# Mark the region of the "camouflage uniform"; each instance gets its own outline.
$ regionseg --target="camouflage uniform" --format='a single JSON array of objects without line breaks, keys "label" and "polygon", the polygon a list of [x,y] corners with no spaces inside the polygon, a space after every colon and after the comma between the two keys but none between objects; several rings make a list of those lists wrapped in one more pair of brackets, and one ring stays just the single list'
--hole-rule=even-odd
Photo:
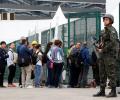
[{"label": "camouflage uniform", "polygon": [[106,87],[106,82],[108,77],[109,81],[109,85],[112,87],[116,87],[116,62],[118,51],[118,44],[117,40],[118,38],[117,33],[114,27],[112,26],[108,26],[110,27],[105,27],[105,28],[101,34],[101,41],[103,45],[102,48],[102,52],[100,54],[99,66],[100,74],[100,86],[102,87]]},{"label": "camouflage uniform", "polygon": [[[105,96],[108,98],[113,97],[117,97],[116,90],[116,81],[117,79],[116,74],[116,70],[117,66],[116,65],[118,57],[118,51],[119,45],[117,32],[116,30],[112,25],[114,22],[114,17],[110,14],[105,14],[105,16],[103,18],[104,23],[105,27],[101,34],[100,41],[99,45],[97,49],[99,52],[99,65],[100,81],[100,91],[96,94],[92,96],[96,97]],[[111,88],[111,90],[108,95],[105,94],[105,90],[107,79],[108,77],[109,81],[109,85]],[[108,20],[109,18],[109,22],[108,24]]]}]

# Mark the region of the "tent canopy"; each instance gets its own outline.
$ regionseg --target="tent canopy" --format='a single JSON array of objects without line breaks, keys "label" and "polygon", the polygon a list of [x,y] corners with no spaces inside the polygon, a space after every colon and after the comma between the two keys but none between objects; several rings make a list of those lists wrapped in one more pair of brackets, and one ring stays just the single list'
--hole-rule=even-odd
[{"label": "tent canopy", "polygon": [[55,27],[55,28],[54,41],[56,39],[63,40],[61,39],[62,33],[59,33],[58,31],[58,27],[63,24],[66,24],[67,22],[67,20],[64,15],[60,6],[59,6],[57,11],[51,22],[50,27]]}]

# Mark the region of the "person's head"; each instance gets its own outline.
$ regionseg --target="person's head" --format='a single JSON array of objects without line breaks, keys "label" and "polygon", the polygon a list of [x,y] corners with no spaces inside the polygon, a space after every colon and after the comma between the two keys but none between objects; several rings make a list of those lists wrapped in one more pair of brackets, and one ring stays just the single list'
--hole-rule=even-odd
[{"label": "person's head", "polygon": [[79,48],[81,47],[81,43],[76,43],[76,48],[80,49]]},{"label": "person's head", "polygon": [[60,40],[55,40],[54,43],[54,45],[59,46],[60,44]]},{"label": "person's head", "polygon": [[110,14],[106,14],[103,18],[104,26],[111,26],[114,22],[114,17]]},{"label": "person's head", "polygon": [[1,48],[5,49],[6,47],[6,42],[5,41],[1,41],[0,46],[1,44]]},{"label": "person's head", "polygon": [[23,39],[21,42],[22,46],[23,44],[28,45],[28,43],[26,39]]},{"label": "person's head", "polygon": [[83,42],[83,47],[87,47],[87,42]]},{"label": "person's head", "polygon": [[49,42],[47,45],[48,49],[49,47],[50,49],[53,44],[53,42]]},{"label": "person's head", "polygon": [[22,36],[20,39],[20,43],[22,43],[22,40],[26,40],[26,37]]},{"label": "person's head", "polygon": [[36,50],[40,49],[41,45],[39,44],[38,43],[35,47]]},{"label": "person's head", "polygon": [[49,42],[46,47],[45,52],[45,54],[47,54],[53,44],[53,42]]},{"label": "person's head", "polygon": [[34,40],[35,41],[31,41],[33,42],[31,43],[34,48],[38,43],[38,42]]},{"label": "person's head", "polygon": [[15,48],[15,44],[14,43],[10,43],[10,48],[13,49]]}]

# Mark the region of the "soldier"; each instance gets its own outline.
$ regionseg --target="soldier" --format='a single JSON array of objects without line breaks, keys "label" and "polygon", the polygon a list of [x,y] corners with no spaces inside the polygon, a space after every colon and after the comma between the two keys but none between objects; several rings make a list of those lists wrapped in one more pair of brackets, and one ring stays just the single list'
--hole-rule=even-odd
[{"label": "soldier", "polygon": [[114,22],[114,17],[112,15],[108,14],[106,14],[103,18],[104,25],[105,27],[101,34],[100,41],[100,48],[97,48],[97,50],[99,53],[100,57],[99,61],[99,65],[100,73],[99,71],[100,77],[100,91],[96,94],[92,96],[96,97],[105,96],[105,90],[107,79],[108,77],[109,81],[109,84],[111,88],[111,92],[105,97],[117,97],[116,90],[116,64],[115,66],[118,52],[118,41],[117,43],[118,36],[116,30],[112,25]]}]

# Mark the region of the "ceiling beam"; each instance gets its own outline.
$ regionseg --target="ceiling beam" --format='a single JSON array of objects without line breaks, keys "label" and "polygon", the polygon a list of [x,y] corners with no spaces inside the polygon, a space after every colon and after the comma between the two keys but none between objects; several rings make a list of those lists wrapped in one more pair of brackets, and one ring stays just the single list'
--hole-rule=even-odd
[{"label": "ceiling beam", "polygon": [[17,4],[21,4],[19,2],[11,0],[8,0],[9,2]]},{"label": "ceiling beam", "polygon": [[53,19],[51,17],[39,16],[33,16],[21,15],[17,14],[16,16],[15,14],[15,20],[36,20],[49,19]]},{"label": "ceiling beam", "polygon": [[22,3],[22,4],[31,5],[29,3],[23,0],[16,0]]},{"label": "ceiling beam", "polygon": [[37,1],[45,1],[58,2],[63,2],[76,3],[90,3],[95,4],[93,3],[98,4],[105,4],[106,2],[106,0],[34,0]]},{"label": "ceiling beam", "polygon": [[[10,9],[14,11],[15,10],[24,12],[25,11],[37,11],[50,12],[56,12],[58,8],[58,7],[45,6],[41,6],[29,5],[20,5],[10,4],[4,3],[6,4],[0,4],[0,9]],[[63,12],[66,13],[70,13],[68,12],[74,13],[79,12],[83,12],[87,10],[87,11],[92,9],[82,8],[70,8],[62,7]],[[105,11],[104,7],[101,11],[101,9],[95,9],[93,10],[98,10],[102,12],[105,12],[104,9]]]}]

